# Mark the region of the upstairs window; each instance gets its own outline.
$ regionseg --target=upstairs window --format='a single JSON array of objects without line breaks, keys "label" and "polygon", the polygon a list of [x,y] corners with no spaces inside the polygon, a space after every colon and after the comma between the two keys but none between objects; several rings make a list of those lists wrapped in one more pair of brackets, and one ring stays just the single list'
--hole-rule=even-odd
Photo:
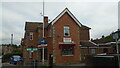
[{"label": "upstairs window", "polygon": [[30,40],[33,40],[33,32],[30,32]]},{"label": "upstairs window", "polygon": [[68,26],[64,26],[64,36],[70,36],[70,27]]}]

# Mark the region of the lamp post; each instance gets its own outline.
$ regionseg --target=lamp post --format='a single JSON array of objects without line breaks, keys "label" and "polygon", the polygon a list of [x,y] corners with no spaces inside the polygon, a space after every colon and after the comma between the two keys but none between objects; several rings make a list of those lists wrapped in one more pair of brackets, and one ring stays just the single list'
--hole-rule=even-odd
[{"label": "lamp post", "polygon": [[119,52],[118,39],[118,33],[116,32],[117,33],[112,33],[113,39],[115,39],[116,43],[117,54],[118,60],[118,64],[119,68],[120,68],[120,61]]},{"label": "lamp post", "polygon": [[44,24],[45,26],[44,22],[44,0],[43,1],[43,14],[41,13],[40,13],[42,17],[43,15],[43,28],[42,39],[40,43],[41,45],[38,46],[41,46],[42,45],[42,64],[44,64],[44,43],[45,33]]},{"label": "lamp post", "polygon": [[[44,28],[44,24],[45,26],[44,21],[44,0],[43,1],[43,39],[44,39],[44,34],[45,36],[44,31],[45,31]],[[42,64],[44,64],[44,42],[42,46],[43,47],[42,50]],[[44,41],[44,40],[43,40],[43,41]]]}]

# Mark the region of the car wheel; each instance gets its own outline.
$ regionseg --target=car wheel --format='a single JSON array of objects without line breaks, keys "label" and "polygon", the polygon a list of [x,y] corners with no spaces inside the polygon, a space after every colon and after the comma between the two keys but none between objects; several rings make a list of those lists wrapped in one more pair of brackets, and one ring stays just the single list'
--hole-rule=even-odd
[{"label": "car wheel", "polygon": [[17,63],[14,63],[15,66]]}]

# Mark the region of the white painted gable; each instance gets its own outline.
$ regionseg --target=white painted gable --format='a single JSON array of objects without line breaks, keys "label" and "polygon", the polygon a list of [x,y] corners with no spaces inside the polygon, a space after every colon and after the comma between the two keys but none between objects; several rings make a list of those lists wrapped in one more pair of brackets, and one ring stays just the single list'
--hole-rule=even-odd
[{"label": "white painted gable", "polygon": [[81,26],[82,25],[75,17],[68,9],[69,8],[65,8],[56,18],[52,21],[52,25],[63,15],[67,12],[73,19],[81,28]]}]

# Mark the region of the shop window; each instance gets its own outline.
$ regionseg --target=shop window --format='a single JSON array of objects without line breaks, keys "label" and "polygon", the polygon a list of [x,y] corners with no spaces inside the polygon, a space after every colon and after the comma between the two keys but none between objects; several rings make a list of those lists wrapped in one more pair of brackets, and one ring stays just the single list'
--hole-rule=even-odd
[{"label": "shop window", "polygon": [[64,26],[64,36],[70,36],[70,27],[68,26]]},{"label": "shop window", "polygon": [[61,48],[62,56],[69,56],[74,55],[74,46],[72,45],[62,45]]}]

